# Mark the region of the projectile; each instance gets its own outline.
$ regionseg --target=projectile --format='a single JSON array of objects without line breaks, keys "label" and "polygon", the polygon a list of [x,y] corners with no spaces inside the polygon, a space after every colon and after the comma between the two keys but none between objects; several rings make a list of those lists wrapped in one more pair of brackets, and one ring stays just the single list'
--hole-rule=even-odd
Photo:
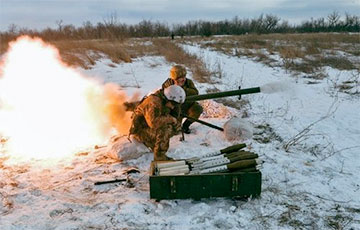
[{"label": "projectile", "polygon": [[258,158],[258,155],[254,153],[250,152],[244,152],[238,152],[231,154],[229,154],[221,155],[215,158],[212,157],[210,160],[202,161],[197,162],[191,165],[193,169],[203,169],[217,166],[227,164],[238,161],[243,160],[249,159],[253,159]]},{"label": "projectile", "polygon": [[198,166],[202,168],[204,168],[202,169],[208,168],[225,164],[233,163],[234,162],[243,160],[259,158],[257,154],[249,154],[247,155],[234,156],[224,157],[226,158],[211,161],[207,161],[205,162],[201,165]]},{"label": "projectile", "polygon": [[222,172],[231,171],[248,168],[258,168],[257,166],[261,164],[262,164],[263,161],[259,159],[250,159],[248,160],[244,160],[236,161],[232,163],[221,165],[216,166],[208,168],[198,170],[194,170],[194,174],[203,174],[217,172]]},{"label": "projectile", "polygon": [[220,150],[220,151],[223,155],[225,153],[229,153],[237,151],[247,146],[246,145],[245,143],[244,143],[240,143],[242,144],[238,144],[231,146],[228,147]]},{"label": "projectile", "polygon": [[235,152],[247,146],[246,145],[245,143],[244,143],[239,144],[233,145],[215,152],[208,153],[204,155],[201,157],[194,157],[186,160],[188,163],[193,164],[199,161],[205,161],[205,159],[209,159],[210,157],[214,157],[223,154]]}]

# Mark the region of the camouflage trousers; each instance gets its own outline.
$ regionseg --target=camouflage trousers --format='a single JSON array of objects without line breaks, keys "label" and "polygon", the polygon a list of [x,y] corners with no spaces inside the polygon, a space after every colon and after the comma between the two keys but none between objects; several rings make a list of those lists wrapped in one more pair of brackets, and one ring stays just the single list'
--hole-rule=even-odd
[{"label": "camouflage trousers", "polygon": [[148,147],[154,152],[154,160],[166,160],[168,159],[166,155],[166,153],[169,148],[169,146],[170,138],[176,134],[176,133],[172,125],[167,125],[158,129],[152,129],[148,127],[141,130],[141,132],[134,134],[134,138],[139,141],[143,143]]}]

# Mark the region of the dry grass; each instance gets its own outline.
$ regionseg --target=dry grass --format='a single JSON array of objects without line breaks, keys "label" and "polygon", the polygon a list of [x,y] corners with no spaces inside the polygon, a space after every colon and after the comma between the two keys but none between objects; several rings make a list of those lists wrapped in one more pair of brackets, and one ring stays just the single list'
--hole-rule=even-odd
[{"label": "dry grass", "polygon": [[156,55],[159,53],[158,52],[155,46],[154,46],[151,38],[140,38],[142,39],[136,38],[132,38],[134,39],[128,39],[128,40],[124,42],[123,47],[127,52],[130,56],[132,58],[140,57],[148,55]]},{"label": "dry grass", "polygon": [[117,41],[95,40],[87,40],[83,41],[82,40],[78,41],[62,41],[52,42],[52,44],[59,49],[61,56],[66,63],[72,66],[80,66],[84,68],[88,68],[93,65],[94,65],[96,61],[104,55],[108,56],[114,63],[127,62],[131,62],[131,57],[123,46],[123,42]]},{"label": "dry grass", "polygon": [[285,47],[280,47],[278,51],[281,57],[281,58],[285,59],[289,59],[304,58],[305,56],[304,50],[303,52],[302,49],[296,46],[283,46]]},{"label": "dry grass", "polygon": [[[188,42],[200,44],[201,46],[213,49],[229,55],[238,56],[245,56],[270,66],[281,66],[286,69],[298,73],[304,73],[308,76],[318,77],[322,67],[327,66],[342,70],[360,69],[360,65],[358,61],[360,57],[360,40],[358,34],[350,34],[318,33],[316,34],[273,34],[259,35],[253,34],[237,36],[201,37],[188,37],[180,40],[158,39],[145,38],[139,39],[135,38],[120,41],[118,40],[71,40],[52,42],[52,44],[58,48],[63,59],[66,63],[72,66],[80,66],[83,68],[91,68],[99,58],[106,56],[111,59],[114,63],[127,62],[131,62],[133,58],[149,55],[163,55],[167,61],[187,66],[193,73],[193,78],[199,82],[214,82],[209,76],[219,76],[219,73],[212,73],[198,57],[185,52],[177,43],[180,42]],[[8,48],[8,44],[0,41],[0,54],[5,52]],[[280,57],[282,61],[276,61],[272,55]],[[339,57],[340,52],[346,54]]]},{"label": "dry grass", "polygon": [[[270,55],[277,55],[283,60],[278,64],[288,70],[298,73],[312,74],[315,78],[323,66],[328,66],[342,70],[360,69],[359,65],[356,63],[360,55],[360,40],[358,34],[322,33],[315,34],[271,34],[259,35],[253,34],[237,36],[227,36],[211,38],[187,38],[186,42],[196,43],[206,48],[210,48],[229,55],[241,56],[245,56],[270,66],[274,66],[274,61]],[[342,52],[356,58],[351,60],[343,57],[336,57],[338,52]],[[267,55],[262,51],[266,49]]]},{"label": "dry grass", "polygon": [[356,68],[354,64],[352,62],[345,58],[341,57],[323,57],[321,60],[322,64],[328,66],[341,70],[349,70],[354,69]]},{"label": "dry grass", "polygon": [[8,48],[8,43],[6,42],[2,42],[4,41],[0,40],[0,55],[4,53],[5,53]]},{"label": "dry grass", "polygon": [[190,54],[186,52],[179,46],[174,42],[167,39],[153,39],[153,43],[157,50],[159,54],[165,57],[167,61],[175,63],[184,65],[191,69],[193,74],[193,78],[197,81],[202,83],[205,82],[211,82],[209,69],[207,71],[205,64],[195,55]]}]

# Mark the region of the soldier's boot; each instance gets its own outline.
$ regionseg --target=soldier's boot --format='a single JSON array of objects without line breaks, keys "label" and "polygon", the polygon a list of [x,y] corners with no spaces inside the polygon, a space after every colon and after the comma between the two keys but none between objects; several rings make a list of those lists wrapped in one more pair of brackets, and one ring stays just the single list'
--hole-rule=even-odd
[{"label": "soldier's boot", "polygon": [[172,160],[174,159],[167,156],[165,155],[167,154],[160,152],[156,152],[158,153],[154,153],[154,160],[157,161],[165,161]]},{"label": "soldier's boot", "polygon": [[182,126],[182,129],[184,133],[189,134],[191,133],[191,130],[189,128],[190,126],[193,122],[188,119],[186,119]]}]

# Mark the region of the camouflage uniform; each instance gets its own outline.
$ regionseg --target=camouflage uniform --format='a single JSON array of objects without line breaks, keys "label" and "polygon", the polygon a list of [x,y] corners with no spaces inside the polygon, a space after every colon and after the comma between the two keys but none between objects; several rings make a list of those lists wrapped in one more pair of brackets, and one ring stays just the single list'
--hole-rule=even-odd
[{"label": "camouflage uniform", "polygon": [[[155,93],[145,98],[136,108],[134,112],[133,122],[130,131],[130,135],[133,135],[135,139],[139,141],[144,143],[147,147],[151,148],[154,153],[154,160],[165,160],[170,159],[165,155],[169,147],[169,142],[171,137],[175,135],[180,127],[180,125],[178,121],[175,117],[171,115],[174,111],[170,109],[165,105],[168,101],[164,95],[162,90],[160,90]],[[174,109],[180,110],[179,106],[178,108]]]},{"label": "camouflage uniform", "polygon": [[[199,103],[195,102],[188,102],[181,105],[181,111],[183,114],[192,118],[198,119],[203,111],[203,109]],[[197,95],[199,94],[198,90],[196,89],[195,85],[192,80],[186,78],[184,85],[181,87],[185,90],[186,96]],[[170,86],[175,84],[174,80],[170,78],[168,78],[162,85],[162,89],[164,89]],[[190,126],[191,122],[188,120],[186,120],[183,126],[186,125]],[[181,122],[182,118],[180,118]]]}]

